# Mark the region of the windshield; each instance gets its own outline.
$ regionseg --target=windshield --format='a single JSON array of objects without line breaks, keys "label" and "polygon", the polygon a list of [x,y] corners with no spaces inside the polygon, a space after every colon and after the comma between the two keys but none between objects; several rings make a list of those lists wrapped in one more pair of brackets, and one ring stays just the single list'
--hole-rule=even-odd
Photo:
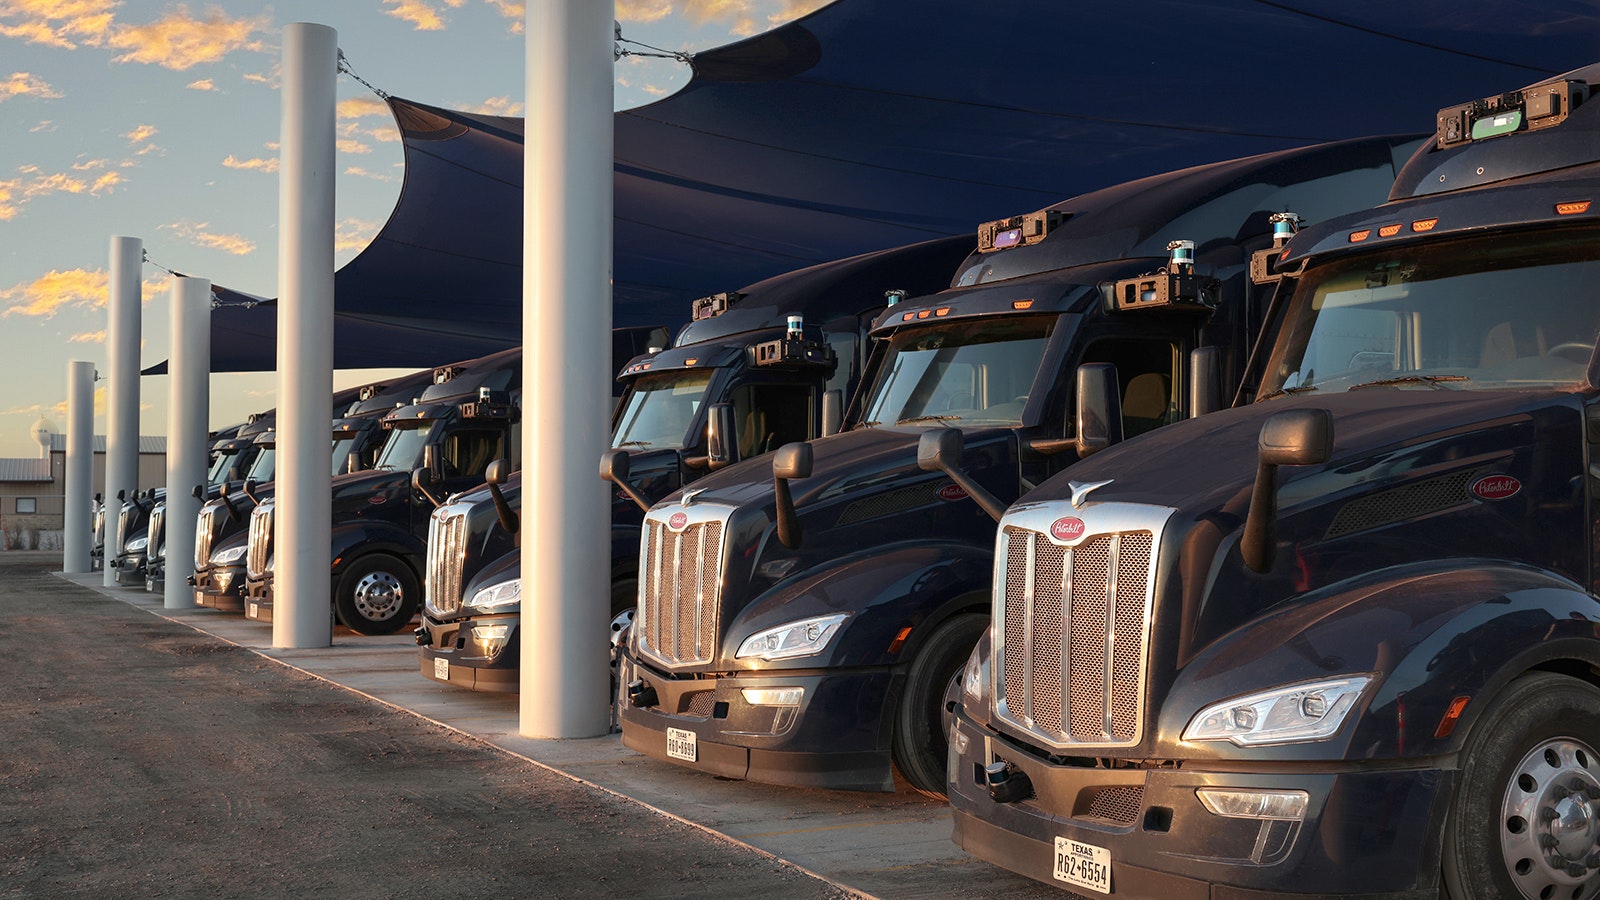
[{"label": "windshield", "polygon": [[1310,269],[1299,283],[1268,367],[1262,400],[1285,393],[1376,388],[1413,389],[1538,389],[1583,381],[1600,326],[1600,306],[1594,298],[1600,280],[1600,236],[1592,229],[1499,235],[1388,250],[1335,261]]},{"label": "windshield", "polygon": [[258,483],[262,483],[272,481],[274,477],[274,471],[275,451],[273,447],[268,446],[262,448],[251,465],[246,477]]},{"label": "windshield", "polygon": [[684,446],[690,425],[702,403],[715,370],[707,368],[657,373],[640,376],[628,387],[611,446],[615,448],[667,448],[680,449]]},{"label": "windshield", "polygon": [[426,421],[415,427],[392,429],[374,468],[379,469],[411,471],[421,465],[422,451],[433,423]]},{"label": "windshield", "polygon": [[1057,320],[1054,316],[1029,316],[1005,320],[962,323],[906,330],[893,335],[864,406],[864,425],[928,421],[950,421],[965,424],[1018,425],[1047,343]]},{"label": "windshield", "polygon": [[225,449],[217,452],[207,475],[207,484],[216,485],[223,483],[227,478],[229,470],[237,456],[237,449]]},{"label": "windshield", "polygon": [[331,458],[332,464],[331,474],[336,475],[340,474],[344,471],[348,456],[355,445],[357,435],[351,434],[346,436],[333,438]]}]

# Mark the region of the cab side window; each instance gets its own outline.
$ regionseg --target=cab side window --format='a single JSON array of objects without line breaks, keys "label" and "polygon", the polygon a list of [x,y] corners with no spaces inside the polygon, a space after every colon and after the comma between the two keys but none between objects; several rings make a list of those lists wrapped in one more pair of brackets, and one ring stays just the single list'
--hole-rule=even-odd
[{"label": "cab side window", "polygon": [[1111,363],[1116,367],[1121,395],[1125,437],[1131,437],[1177,421],[1181,414],[1178,391],[1182,388],[1178,369],[1179,349],[1170,342],[1145,339],[1104,339],[1090,345],[1085,351],[1082,363]]},{"label": "cab side window", "polygon": [[806,440],[813,436],[812,391],[807,385],[754,384],[743,386],[733,392],[731,399],[734,406],[736,431],[741,459],[757,455],[774,450],[786,443]]},{"label": "cab side window", "polygon": [[503,455],[503,434],[498,431],[462,431],[453,433],[445,438],[440,448],[440,456],[444,477],[451,478],[470,476],[483,476],[489,462]]}]

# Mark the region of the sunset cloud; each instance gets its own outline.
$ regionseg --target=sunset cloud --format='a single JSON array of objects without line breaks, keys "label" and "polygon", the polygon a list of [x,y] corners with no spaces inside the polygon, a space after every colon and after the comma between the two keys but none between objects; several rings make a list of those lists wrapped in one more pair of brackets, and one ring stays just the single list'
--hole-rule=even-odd
[{"label": "sunset cloud", "polygon": [[387,104],[375,97],[359,96],[338,101],[336,108],[337,119],[344,120],[358,119],[373,116],[389,116],[389,109]]},{"label": "sunset cloud", "polygon": [[445,29],[445,23],[437,9],[421,0],[383,0],[384,6],[389,7],[383,11],[389,15],[411,24],[416,31],[439,31]]},{"label": "sunset cloud", "polygon": [[209,223],[193,223],[180,222],[158,226],[159,228],[172,231],[175,235],[196,245],[210,249],[214,249],[238,256],[247,255],[255,250],[256,243],[238,235],[214,233],[208,230]]},{"label": "sunset cloud", "polygon": [[659,21],[672,13],[672,0],[616,0],[616,16],[619,21],[643,23]]},{"label": "sunset cloud", "polygon": [[117,0],[0,0],[0,36],[16,38],[32,43],[64,49],[74,49],[81,43],[93,46],[103,46],[112,25]]},{"label": "sunset cloud", "polygon": [[8,289],[0,289],[0,300],[11,301],[0,317],[9,317],[13,315],[38,316],[51,316],[65,306],[104,307],[108,298],[108,274],[103,270],[86,270],[81,268],[64,271],[53,270],[30,283],[19,284]]},{"label": "sunset cloud", "polygon": [[367,154],[372,152],[372,148],[368,145],[357,140],[351,139],[340,139],[336,141],[336,149],[341,153],[360,154]]},{"label": "sunset cloud", "polygon": [[231,154],[222,161],[222,165],[228,168],[259,171],[274,175],[278,170],[279,162],[278,158],[260,158],[240,159]]},{"label": "sunset cloud", "polygon": [[381,223],[372,221],[349,218],[337,223],[335,233],[335,251],[363,250],[378,232]]},{"label": "sunset cloud", "polygon": [[273,27],[270,17],[230,19],[222,9],[210,8],[203,19],[192,17],[185,5],[179,4],[158,21],[146,25],[116,26],[106,43],[110,48],[123,51],[114,61],[158,65],[179,72],[200,64],[217,62],[236,50],[265,51],[265,45],[254,36]]},{"label": "sunset cloud", "polygon": [[467,108],[467,111],[486,115],[507,116],[521,116],[525,107],[522,102],[513,100],[508,96],[491,97],[474,108]]},{"label": "sunset cloud", "polygon": [[21,182],[18,178],[8,180],[0,180],[0,221],[8,221],[15,218],[21,208],[12,202],[16,191],[20,189]]},{"label": "sunset cloud", "polygon": [[113,171],[100,174],[89,187],[89,193],[94,197],[113,192],[114,188],[123,183],[124,179],[118,172]]},{"label": "sunset cloud", "polygon": [[131,144],[141,144],[146,142],[159,131],[155,126],[147,124],[141,124],[122,136]]},{"label": "sunset cloud", "polygon": [[71,335],[68,339],[70,343],[97,343],[102,344],[106,341],[107,331],[103,329],[98,331],[86,332],[82,332]]},{"label": "sunset cloud", "polygon": [[199,79],[186,85],[187,89],[202,91],[215,91],[217,89],[212,79]]},{"label": "sunset cloud", "polygon": [[65,96],[50,86],[46,81],[26,72],[13,72],[9,77],[0,82],[0,102],[15,97],[36,97],[46,99],[54,99]]},{"label": "sunset cloud", "polygon": [[359,166],[351,166],[344,169],[344,174],[351,176],[360,177],[382,182],[392,182],[397,180],[397,176],[376,173]]}]

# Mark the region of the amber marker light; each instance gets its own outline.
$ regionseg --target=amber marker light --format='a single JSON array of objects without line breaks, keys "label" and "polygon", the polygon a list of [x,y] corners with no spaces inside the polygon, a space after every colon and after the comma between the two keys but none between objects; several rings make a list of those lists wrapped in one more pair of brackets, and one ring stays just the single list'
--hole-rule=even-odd
[{"label": "amber marker light", "polygon": [[1435,739],[1442,739],[1448,737],[1453,731],[1458,721],[1460,716],[1470,699],[1468,696],[1457,696],[1451,701],[1438,726],[1435,733]]},{"label": "amber marker light", "polygon": [[686,366],[693,366],[697,364],[699,358],[688,358],[684,360]]},{"label": "amber marker light", "polygon": [[1013,301],[1011,305],[1014,310],[1025,310],[1030,309],[1034,302],[1033,300],[1020,300],[1016,301]]},{"label": "amber marker light", "polygon": [[935,317],[942,317],[948,315],[950,311],[950,307],[943,307],[935,310]]},{"label": "amber marker light", "polygon": [[902,322],[910,321],[914,318],[915,314],[914,312],[907,312],[902,315]]},{"label": "amber marker light", "polygon": [[912,629],[909,625],[902,628],[898,631],[888,647],[888,653],[893,654],[898,653],[903,646],[908,636]]},{"label": "amber marker light", "polygon": [[1556,204],[1555,210],[1558,215],[1572,215],[1584,213],[1589,209],[1591,201],[1580,201],[1560,203]]},{"label": "amber marker light", "polygon": [[1437,223],[1439,219],[1433,218],[1418,220],[1411,223],[1411,228],[1413,232],[1419,233],[1431,231]]},{"label": "amber marker light", "polygon": [[1394,224],[1386,225],[1379,228],[1378,233],[1380,237],[1391,237],[1399,233],[1402,228],[1402,224],[1396,223]]},{"label": "amber marker light", "polygon": [[917,317],[919,320],[928,318],[933,311],[925,309],[917,312]]},{"label": "amber marker light", "polygon": [[1365,241],[1372,234],[1371,229],[1364,229],[1350,233],[1348,241],[1354,243]]}]

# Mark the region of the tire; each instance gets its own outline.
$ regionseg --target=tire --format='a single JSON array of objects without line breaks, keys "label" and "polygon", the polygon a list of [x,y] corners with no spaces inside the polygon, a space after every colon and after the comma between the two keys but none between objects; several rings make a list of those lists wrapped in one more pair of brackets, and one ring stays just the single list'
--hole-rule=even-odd
[{"label": "tire", "polygon": [[337,620],[357,633],[372,635],[396,633],[408,625],[418,609],[421,590],[416,576],[407,564],[398,558],[384,553],[373,553],[358,559],[341,575],[334,602]]},{"label": "tire", "polygon": [[1550,673],[1533,673],[1513,681],[1480,716],[1464,748],[1460,782],[1450,810],[1441,862],[1447,896],[1453,900],[1504,900],[1552,898],[1590,900],[1600,895],[1600,722],[1600,688],[1574,678]]},{"label": "tire", "polygon": [[929,638],[921,644],[907,671],[906,684],[895,713],[891,750],[894,764],[906,781],[919,792],[934,798],[944,798],[946,794],[947,748],[949,713],[946,704],[953,686],[989,620],[986,614],[963,613],[941,623]]}]

